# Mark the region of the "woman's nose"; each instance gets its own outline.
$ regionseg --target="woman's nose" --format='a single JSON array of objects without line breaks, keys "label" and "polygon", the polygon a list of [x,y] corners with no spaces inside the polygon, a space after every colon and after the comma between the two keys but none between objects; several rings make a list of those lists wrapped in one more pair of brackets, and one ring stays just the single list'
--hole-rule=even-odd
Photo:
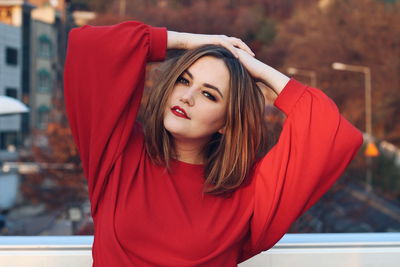
[{"label": "woman's nose", "polygon": [[190,106],[193,106],[194,104],[194,90],[188,89],[190,90],[188,90],[181,95],[180,100],[181,102],[185,103]]}]

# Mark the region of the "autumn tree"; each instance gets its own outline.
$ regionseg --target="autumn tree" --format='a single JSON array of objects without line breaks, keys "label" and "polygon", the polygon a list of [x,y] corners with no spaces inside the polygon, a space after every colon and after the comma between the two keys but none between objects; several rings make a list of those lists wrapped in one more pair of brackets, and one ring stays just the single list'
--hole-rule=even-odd
[{"label": "autumn tree", "polygon": [[[281,23],[278,28],[278,33],[272,45],[263,49],[259,54],[263,54],[264,61],[278,67],[285,72],[289,66],[301,69],[313,70],[317,72],[318,87],[330,96],[337,103],[342,114],[361,130],[365,132],[365,86],[363,73],[332,70],[332,62],[341,62],[346,64],[367,66],[371,69],[372,77],[372,107],[373,135],[379,140],[385,140],[400,146],[400,126],[396,121],[400,114],[400,80],[399,76],[400,68],[400,2],[395,2],[368,0],[356,0],[352,1],[336,0],[326,0],[317,5],[313,5],[296,10],[291,18]],[[374,159],[373,168],[373,179],[374,191],[389,195],[394,198],[400,198],[400,175],[393,159],[382,152],[379,158]],[[359,177],[359,181],[365,181],[365,157],[361,156],[352,162],[352,166],[356,166],[358,171],[352,173],[353,178]],[[298,76],[294,77],[305,83],[310,83],[310,77]],[[363,155],[363,150],[358,154]]]},{"label": "autumn tree", "polygon": [[[400,115],[400,107],[397,103],[400,99],[400,80],[399,76],[400,64],[400,2],[385,3],[385,1],[367,0],[346,1],[342,0],[334,0],[330,1],[319,1],[324,4],[310,6],[296,11],[293,17],[281,24],[279,28],[277,37],[272,45],[264,48],[265,59],[285,71],[288,67],[292,67],[315,70],[318,77],[318,86],[328,93],[336,102],[347,117],[361,129],[365,130],[364,77],[362,73],[358,73],[333,70],[331,66],[333,62],[342,62],[347,64],[367,66],[371,68],[372,76],[372,86],[373,134],[377,137],[391,142],[400,145],[400,125],[392,122]],[[296,78],[308,83],[310,82],[307,77],[296,76]]]},{"label": "autumn tree", "polygon": [[67,208],[72,205],[78,205],[88,198],[87,187],[77,149],[72,137],[71,131],[66,119],[63,107],[62,99],[53,101],[53,109],[50,115],[50,121],[45,129],[35,129],[32,136],[32,153],[28,156],[21,157],[21,161],[37,163],[40,167],[40,172],[22,175],[21,191],[26,202],[33,203],[45,203],[48,209],[62,209]]}]

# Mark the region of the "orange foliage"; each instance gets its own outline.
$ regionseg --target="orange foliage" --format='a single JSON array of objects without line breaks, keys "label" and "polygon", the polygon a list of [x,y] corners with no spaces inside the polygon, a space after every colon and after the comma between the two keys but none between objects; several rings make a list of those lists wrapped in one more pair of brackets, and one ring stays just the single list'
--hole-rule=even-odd
[{"label": "orange foliage", "polygon": [[59,123],[49,123],[45,130],[36,130],[32,137],[34,140],[38,138],[47,139],[47,146],[43,145],[33,144],[32,149],[32,155],[22,158],[22,161],[37,162],[41,166],[40,173],[35,173],[22,175],[24,180],[21,187],[24,198],[31,203],[45,203],[49,209],[58,209],[65,208],[71,205],[82,202],[87,199],[87,188],[77,149],[72,138],[70,128]]}]

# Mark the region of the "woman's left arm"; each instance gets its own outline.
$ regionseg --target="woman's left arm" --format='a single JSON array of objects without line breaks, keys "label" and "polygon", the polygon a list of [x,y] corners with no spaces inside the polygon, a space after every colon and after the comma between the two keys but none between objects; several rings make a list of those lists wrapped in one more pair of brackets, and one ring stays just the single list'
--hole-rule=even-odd
[{"label": "woman's left arm", "polygon": [[239,57],[238,57],[240,61],[245,67],[249,72],[252,77],[273,89],[276,94],[279,95],[287,84],[289,82],[290,78],[285,75],[277,70],[262,62],[256,58],[251,56],[247,53],[240,49],[236,49],[236,51]]},{"label": "woman's left arm", "polygon": [[356,154],[363,142],[361,133],[341,115],[335,103],[319,89],[310,87],[286,76],[254,58],[247,56],[239,51],[241,61],[253,77],[269,85],[278,95],[273,104],[287,115],[278,143],[270,150],[266,156],[257,163],[251,183],[252,193],[254,200],[253,214],[250,224],[250,237],[244,244],[240,260],[243,261],[256,254],[273,246],[286,232],[294,221],[317,201],[333,184],[341,175]]}]

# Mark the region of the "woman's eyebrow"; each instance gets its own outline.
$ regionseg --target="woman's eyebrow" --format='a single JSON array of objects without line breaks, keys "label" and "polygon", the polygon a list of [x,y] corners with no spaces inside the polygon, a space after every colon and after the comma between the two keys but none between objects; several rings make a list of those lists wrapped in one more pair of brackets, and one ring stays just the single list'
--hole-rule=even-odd
[{"label": "woman's eyebrow", "polygon": [[207,87],[214,90],[218,92],[221,97],[222,99],[223,97],[223,96],[219,89],[216,87],[210,84],[206,83],[202,84],[206,87]]},{"label": "woman's eyebrow", "polygon": [[[212,89],[218,92],[218,93],[223,99],[223,96],[221,92],[217,87],[212,85],[208,83],[205,83],[202,85],[208,88]],[[193,75],[187,70],[185,70],[184,73],[186,73],[191,77],[189,78],[193,79]]]}]

